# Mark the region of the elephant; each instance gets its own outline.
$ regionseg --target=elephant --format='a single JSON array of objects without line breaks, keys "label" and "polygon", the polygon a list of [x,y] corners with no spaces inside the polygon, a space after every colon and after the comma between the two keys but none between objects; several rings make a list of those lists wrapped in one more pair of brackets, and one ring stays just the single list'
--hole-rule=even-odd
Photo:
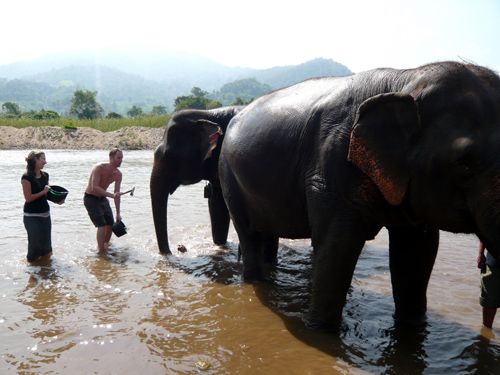
[{"label": "elephant", "polygon": [[211,223],[213,240],[216,245],[226,244],[230,220],[227,208],[223,199],[218,176],[218,159],[225,130],[231,118],[241,110],[244,106],[230,106],[209,110],[186,109],[175,112],[167,123],[162,141],[154,153],[154,161],[150,181],[150,188],[152,208],[155,229],[160,253],[171,254],[168,241],[167,224],[167,214],[168,197],[181,185],[187,185],[197,183],[203,179],[210,182],[206,189]]},{"label": "elephant", "polygon": [[343,77],[323,77],[310,79],[265,95],[255,100],[233,117],[227,128],[219,159],[219,175],[222,192],[238,237],[243,259],[243,279],[251,282],[265,278],[266,266],[275,259],[279,238],[310,238],[312,247],[311,298],[304,320],[309,328],[338,331],[342,320],[342,312],[358,258],[366,241],[374,238],[384,226],[389,234],[389,265],[395,310],[395,322],[425,322],[427,304],[426,291],[439,245],[439,230],[476,234],[495,258],[500,258],[500,80],[494,72],[484,67],[459,62],[443,61],[403,70],[380,68]]}]

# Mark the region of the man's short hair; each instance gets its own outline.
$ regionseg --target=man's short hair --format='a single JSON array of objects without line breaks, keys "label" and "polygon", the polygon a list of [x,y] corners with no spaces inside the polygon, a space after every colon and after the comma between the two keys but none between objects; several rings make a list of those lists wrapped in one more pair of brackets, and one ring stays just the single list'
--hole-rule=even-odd
[{"label": "man's short hair", "polygon": [[109,155],[110,158],[114,157],[117,152],[122,152],[121,150],[117,148],[112,148],[114,149],[110,150]]}]

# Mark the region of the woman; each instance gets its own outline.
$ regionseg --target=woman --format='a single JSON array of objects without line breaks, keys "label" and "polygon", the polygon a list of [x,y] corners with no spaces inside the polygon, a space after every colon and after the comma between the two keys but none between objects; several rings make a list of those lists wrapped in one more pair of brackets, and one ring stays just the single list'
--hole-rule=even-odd
[{"label": "woman", "polygon": [[50,209],[47,200],[47,194],[49,190],[49,177],[48,173],[42,171],[46,161],[44,152],[38,151],[31,151],[25,159],[27,163],[26,173],[22,176],[21,181],[25,200],[24,209],[24,223],[28,236],[28,246],[27,261],[32,262],[42,257],[50,257],[52,253],[51,236],[51,226]]}]

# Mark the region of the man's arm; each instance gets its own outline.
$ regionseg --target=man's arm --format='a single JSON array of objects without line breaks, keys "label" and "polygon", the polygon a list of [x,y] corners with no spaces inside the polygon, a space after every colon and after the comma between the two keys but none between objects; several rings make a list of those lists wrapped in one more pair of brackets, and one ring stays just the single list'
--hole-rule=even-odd
[{"label": "man's arm", "polygon": [[121,196],[120,191],[121,187],[122,175],[120,171],[118,171],[114,186],[114,200],[116,212],[116,222],[117,222],[121,221],[120,208],[121,200]]},{"label": "man's arm", "polygon": [[483,273],[486,269],[486,260],[485,253],[484,255],[485,247],[481,240],[480,243],[477,258],[477,267],[480,268]]}]

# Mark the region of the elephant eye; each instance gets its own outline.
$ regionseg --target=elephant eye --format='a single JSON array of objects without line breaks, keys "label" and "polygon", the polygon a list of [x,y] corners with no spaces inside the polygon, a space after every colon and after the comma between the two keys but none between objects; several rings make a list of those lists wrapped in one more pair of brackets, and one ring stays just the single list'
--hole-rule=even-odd
[{"label": "elephant eye", "polygon": [[455,175],[459,184],[467,184],[468,181],[471,182],[477,178],[477,176],[484,172],[485,169],[487,169],[487,161],[484,157],[484,155],[480,155],[476,153],[471,152],[464,155],[453,163],[453,170],[455,171]]},{"label": "elephant eye", "polygon": [[455,168],[456,169],[465,173],[468,173],[472,171],[474,162],[469,158],[463,158],[456,160],[454,164]]}]

